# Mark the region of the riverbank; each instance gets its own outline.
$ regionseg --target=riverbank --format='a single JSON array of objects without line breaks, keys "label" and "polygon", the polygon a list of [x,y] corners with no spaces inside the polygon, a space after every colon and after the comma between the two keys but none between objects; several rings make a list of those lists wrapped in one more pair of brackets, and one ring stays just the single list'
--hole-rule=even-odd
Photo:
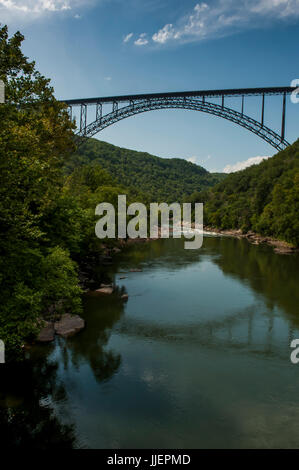
[{"label": "riverbank", "polygon": [[[118,240],[114,246],[103,244],[103,253],[99,256],[94,256],[83,261],[79,268],[79,285],[85,294],[106,295],[114,293],[118,290],[111,280],[104,275],[100,277],[96,277],[96,268],[99,263],[107,268],[113,263],[114,257],[120,253],[126,248],[132,245],[147,243],[158,239],[149,237],[147,238],[141,238],[122,240]],[[218,234],[222,236],[238,238],[239,239],[245,239],[250,243],[254,245],[266,244],[273,247],[275,253],[278,254],[288,255],[298,253],[299,249],[286,242],[263,236],[254,232],[250,232],[244,233],[240,230],[235,229],[227,230],[222,230],[216,227],[204,226],[204,232],[209,233]],[[85,325],[82,319],[78,316],[74,318],[68,315],[55,319],[60,323],[55,323],[54,320],[46,322],[45,326],[41,330],[37,340],[39,342],[49,342],[53,341],[56,334],[65,337],[71,336],[84,329]],[[128,298],[127,292],[119,292],[119,298],[125,302]],[[161,230],[159,230],[159,239],[161,235]],[[57,328],[61,324],[61,331]]]},{"label": "riverbank", "polygon": [[252,244],[258,245],[262,244],[266,244],[272,246],[275,253],[280,254],[292,254],[299,253],[299,248],[295,247],[289,243],[284,241],[275,239],[271,237],[263,236],[252,231],[244,233],[239,229],[222,230],[216,227],[204,226],[204,231],[211,232],[221,234],[221,235],[235,237],[241,239],[241,238],[246,239]]}]

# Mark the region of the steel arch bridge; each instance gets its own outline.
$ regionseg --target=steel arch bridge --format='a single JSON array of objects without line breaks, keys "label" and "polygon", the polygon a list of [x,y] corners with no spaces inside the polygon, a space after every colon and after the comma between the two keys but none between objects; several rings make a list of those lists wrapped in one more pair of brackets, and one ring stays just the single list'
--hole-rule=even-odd
[{"label": "steel arch bridge", "polygon": [[[148,111],[173,108],[199,111],[223,118],[241,126],[252,132],[278,150],[282,150],[291,144],[285,139],[286,117],[286,96],[294,92],[297,88],[287,87],[275,87],[273,88],[256,88],[178,92],[130,95],[79,99],[63,100],[68,107],[70,116],[73,120],[74,108],[78,106],[80,115],[78,128],[76,133],[77,137],[91,137],[111,125],[125,118]],[[282,100],[281,129],[279,133],[273,130],[265,125],[265,96],[281,95]],[[260,111],[261,120],[259,121],[245,114],[245,99],[249,96],[261,96]],[[234,97],[241,98],[241,106],[239,111],[225,105],[225,99]],[[94,118],[88,123],[88,108],[93,108]],[[111,105],[112,109],[106,109],[106,105]]]}]

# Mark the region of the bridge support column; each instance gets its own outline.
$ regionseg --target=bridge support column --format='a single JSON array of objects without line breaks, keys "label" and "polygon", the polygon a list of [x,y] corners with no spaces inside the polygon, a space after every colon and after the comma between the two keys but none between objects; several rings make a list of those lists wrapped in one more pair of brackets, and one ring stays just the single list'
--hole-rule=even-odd
[{"label": "bridge support column", "polygon": [[97,122],[99,120],[101,120],[102,116],[102,104],[100,103],[96,103],[96,118]]},{"label": "bridge support column", "polygon": [[80,115],[80,133],[83,133],[84,136],[86,132],[87,118],[87,105],[85,104],[81,104]]},{"label": "bridge support column", "polygon": [[72,106],[68,106],[68,112],[70,120],[72,121]]},{"label": "bridge support column", "polygon": [[286,93],[284,93],[283,96],[283,101],[282,118],[282,122],[281,137],[281,141],[283,141],[285,136],[285,130],[286,112]]}]

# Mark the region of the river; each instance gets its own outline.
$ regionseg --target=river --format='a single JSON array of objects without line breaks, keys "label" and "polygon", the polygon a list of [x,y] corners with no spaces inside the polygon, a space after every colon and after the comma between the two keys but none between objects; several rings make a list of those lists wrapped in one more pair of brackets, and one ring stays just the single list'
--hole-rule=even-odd
[{"label": "river", "polygon": [[160,240],[149,243],[133,245],[115,258],[105,275],[130,296],[125,304],[118,295],[104,296],[85,295],[84,316],[87,326],[83,332],[67,340],[58,338],[49,346],[35,346],[28,354],[30,358],[27,363],[12,370],[6,367],[0,386],[0,429],[6,446],[35,447],[118,448],[253,448],[299,447],[299,366],[290,362],[290,341],[299,337],[299,284],[298,255],[286,256],[275,254],[271,247],[251,245],[248,241],[220,236],[205,236],[201,250],[185,250],[181,240]]}]

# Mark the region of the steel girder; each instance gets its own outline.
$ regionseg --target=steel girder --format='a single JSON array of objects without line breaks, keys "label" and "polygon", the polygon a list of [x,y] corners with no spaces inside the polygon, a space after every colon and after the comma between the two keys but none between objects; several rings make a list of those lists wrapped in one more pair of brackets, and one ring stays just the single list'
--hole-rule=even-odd
[{"label": "steel girder", "polygon": [[192,98],[186,97],[176,97],[150,98],[139,100],[131,100],[129,105],[119,108],[113,105],[113,111],[103,116],[99,116],[99,118],[79,130],[76,134],[80,137],[91,137],[111,125],[121,120],[134,115],[153,110],[166,109],[172,108],[199,111],[220,117],[235,123],[249,130],[267,142],[279,151],[290,145],[285,139],[274,131],[263,124],[248,116],[233,109],[224,106],[224,102],[220,105],[206,101],[202,98]]}]

